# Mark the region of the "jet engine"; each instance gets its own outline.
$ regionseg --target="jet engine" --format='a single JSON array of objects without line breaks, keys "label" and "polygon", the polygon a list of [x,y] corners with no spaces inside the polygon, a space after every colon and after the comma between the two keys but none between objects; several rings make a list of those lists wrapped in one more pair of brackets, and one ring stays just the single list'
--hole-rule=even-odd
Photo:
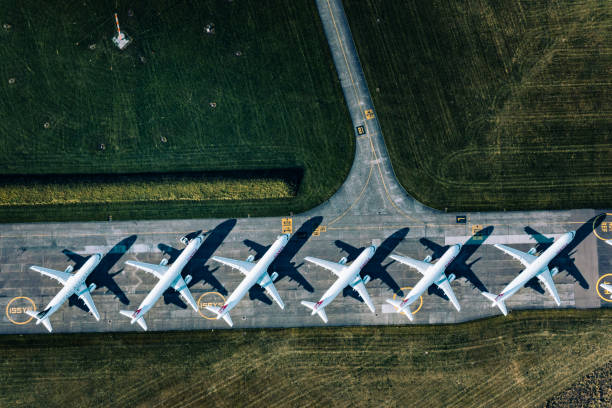
[{"label": "jet engine", "polygon": [[538,250],[534,247],[532,247],[527,253],[530,255],[534,255],[537,251]]},{"label": "jet engine", "polygon": [[431,263],[432,258],[432,257],[433,256],[429,255],[425,258],[424,258],[423,262],[429,263],[430,261]]},{"label": "jet engine", "polygon": [[555,267],[550,271],[551,275],[551,276],[555,276],[559,271],[560,270],[556,267]]},{"label": "jet engine", "polygon": [[164,266],[168,264],[168,259],[166,258],[164,258],[160,261],[159,265]]},{"label": "jet engine", "polygon": [[189,243],[189,239],[185,236],[182,237],[178,240],[185,245],[188,245]]},{"label": "jet engine", "polygon": [[274,282],[278,277],[279,276],[277,272],[273,272],[270,277],[272,282]]},{"label": "jet engine", "polygon": [[91,283],[93,284],[90,284],[89,289],[88,287],[89,292],[93,292],[96,288],[97,287],[95,283]]},{"label": "jet engine", "polygon": [[368,283],[371,279],[369,275],[366,275],[363,279],[363,281],[364,285]]},{"label": "jet engine", "polygon": [[185,283],[185,284],[189,284],[192,280],[192,276],[191,275],[187,275],[187,277],[186,275],[184,279]]},{"label": "jet engine", "polygon": [[344,265],[347,263],[348,259],[347,257],[342,257],[338,262],[339,264]]},{"label": "jet engine", "polygon": [[255,256],[251,254],[252,255],[250,255],[246,258],[246,262],[253,262],[253,261],[255,258]]},{"label": "jet engine", "polygon": [[70,265],[65,269],[65,273],[71,273],[74,269],[75,268],[71,265]]},{"label": "jet engine", "polygon": [[451,273],[448,277],[449,284],[450,283],[451,283],[456,279],[456,275]]}]

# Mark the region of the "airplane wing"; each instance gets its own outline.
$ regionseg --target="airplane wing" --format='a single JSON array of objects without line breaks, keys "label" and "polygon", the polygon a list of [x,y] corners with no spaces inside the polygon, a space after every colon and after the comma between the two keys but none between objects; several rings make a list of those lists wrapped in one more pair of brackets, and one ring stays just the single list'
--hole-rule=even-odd
[{"label": "airplane wing", "polygon": [[305,260],[319,266],[329,270],[337,276],[340,277],[346,266],[342,265],[338,263],[320,259],[312,257],[305,257],[304,260]]},{"label": "airplane wing", "polygon": [[449,280],[445,277],[441,280],[436,282],[436,284],[445,294],[456,309],[458,311],[462,310],[461,309],[460,305],[451,287]]},{"label": "airplane wing", "polygon": [[161,265],[152,264],[135,261],[129,260],[124,263],[154,275],[160,280],[168,269],[168,267]]},{"label": "airplane wing", "polygon": [[423,275],[425,274],[427,270],[432,264],[423,261],[419,261],[409,257],[400,256],[396,255],[390,255],[390,259],[391,258],[399,262],[415,269]]},{"label": "airplane wing", "polygon": [[99,322],[100,316],[96,308],[90,293],[89,288],[82,283],[75,293],[85,304],[89,310]]},{"label": "airplane wing", "polygon": [[537,276],[540,281],[544,284],[549,293],[553,298],[558,306],[561,304],[560,299],[553,281],[552,276],[548,268],[546,270],[538,275]]},{"label": "airplane wing", "polygon": [[253,268],[256,264],[251,262],[236,260],[228,258],[217,256],[213,256],[211,259],[231,267],[231,268],[238,269],[242,274],[247,275]]},{"label": "airplane wing", "polygon": [[526,267],[536,260],[537,257],[510,247],[500,244],[495,244],[493,245],[507,254],[518,260]]},{"label": "airplane wing", "polygon": [[173,287],[188,304],[196,311],[198,311],[198,307],[196,302],[188,288],[187,284],[180,274],[173,283]]},{"label": "airplane wing", "polygon": [[281,309],[284,309],[284,304],[279,294],[276,289],[270,276],[268,273],[264,273],[260,279],[257,283],[263,288],[265,289],[267,293],[271,296]]},{"label": "airplane wing", "polygon": [[359,294],[366,304],[370,310],[374,313],[375,313],[375,308],[371,299],[362,280],[360,278],[358,282],[358,283],[354,285],[355,286],[351,285]]},{"label": "airplane wing", "polygon": [[65,285],[67,281],[72,275],[69,273],[46,268],[38,266],[30,266],[30,270],[31,269],[53,279],[54,279]]}]

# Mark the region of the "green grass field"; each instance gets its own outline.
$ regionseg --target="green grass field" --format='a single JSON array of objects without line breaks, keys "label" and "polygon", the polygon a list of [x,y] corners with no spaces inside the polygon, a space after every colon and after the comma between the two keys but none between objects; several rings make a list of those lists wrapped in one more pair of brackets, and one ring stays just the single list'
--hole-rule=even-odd
[{"label": "green grass field", "polygon": [[395,171],[402,185],[420,201],[439,209],[460,210],[609,207],[612,194],[612,37],[610,30],[612,2],[587,0],[535,1],[435,0],[424,5],[417,1],[344,0],[345,7]]},{"label": "green grass field", "polygon": [[[226,202],[224,211],[234,216],[284,214],[309,209],[332,195],[347,176],[354,154],[353,132],[314,2],[310,1],[253,0],[229,2],[224,0],[195,2],[177,1],[82,2],[0,0],[0,153],[0,174],[125,173],[243,170],[302,168],[304,176],[296,197],[288,200]],[[189,203],[166,209],[152,204],[137,209],[112,206],[115,218],[149,218],[220,215],[215,203],[200,203],[195,214]],[[18,207],[0,210],[0,220],[62,219],[75,215],[70,207],[39,208],[39,215]],[[121,52],[110,41],[115,32],[114,11],[118,12],[122,29],[134,42]],[[97,207],[93,205],[79,209],[78,218],[99,218]],[[215,23],[215,35],[205,34],[205,25]]]},{"label": "green grass field", "polygon": [[288,329],[278,330],[231,330],[191,332],[107,334],[0,336],[0,406],[34,406],[42,400],[46,406],[157,406],[174,407],[197,406],[350,406],[513,407],[538,406],[612,359],[611,310],[601,309],[587,311],[565,310],[514,312],[507,318],[500,317],[451,326],[422,326]]}]

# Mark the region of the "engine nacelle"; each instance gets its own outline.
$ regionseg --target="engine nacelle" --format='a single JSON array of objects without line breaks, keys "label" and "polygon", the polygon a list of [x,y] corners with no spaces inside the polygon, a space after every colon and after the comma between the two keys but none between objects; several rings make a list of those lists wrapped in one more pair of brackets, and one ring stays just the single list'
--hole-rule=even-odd
[{"label": "engine nacelle", "polygon": [[74,269],[75,268],[71,265],[69,265],[65,270],[64,272],[67,273],[71,273]]},{"label": "engine nacelle", "polygon": [[534,255],[537,251],[538,250],[534,247],[532,247],[527,253],[530,255]]},{"label": "engine nacelle", "polygon": [[89,292],[93,292],[96,288],[97,287],[95,283],[91,283],[93,284],[90,284],[89,289],[88,287]]},{"label": "engine nacelle", "polygon": [[188,245],[189,243],[189,239],[185,236],[182,237],[178,240],[185,245]]},{"label": "engine nacelle", "polygon": [[551,276],[555,276],[559,271],[560,270],[556,267],[555,267],[549,272],[551,272]]},{"label": "engine nacelle", "polygon": [[341,265],[345,265],[347,263],[348,259],[347,257],[343,257],[337,262]]},{"label": "engine nacelle", "polygon": [[270,277],[272,282],[274,282],[278,277],[279,276],[277,272],[273,272]]},{"label": "engine nacelle", "polygon": [[246,262],[253,262],[255,258],[255,256],[251,254],[252,255],[250,255],[246,258]]},{"label": "engine nacelle", "polygon": [[450,283],[451,283],[456,279],[456,275],[451,273],[448,277],[449,284]]},{"label": "engine nacelle", "polygon": [[423,262],[429,263],[430,261],[431,263],[432,257],[433,256],[429,255],[427,256],[425,257],[427,258],[424,258]]},{"label": "engine nacelle", "polygon": [[366,275],[363,279],[363,281],[364,285],[368,283],[371,279],[369,275]]},{"label": "engine nacelle", "polygon": [[192,276],[190,275],[188,275],[184,278],[185,284],[189,284],[192,280]]},{"label": "engine nacelle", "polygon": [[159,265],[164,266],[168,264],[168,259],[166,258],[164,258],[160,261]]}]

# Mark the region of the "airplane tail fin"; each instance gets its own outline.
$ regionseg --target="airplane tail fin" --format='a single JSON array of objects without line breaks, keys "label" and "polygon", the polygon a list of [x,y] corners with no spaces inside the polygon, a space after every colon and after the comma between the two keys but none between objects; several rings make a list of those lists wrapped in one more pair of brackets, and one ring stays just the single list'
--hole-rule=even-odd
[{"label": "airplane tail fin", "polygon": [[52,332],[52,326],[51,326],[49,318],[47,317],[40,318],[40,313],[29,310],[25,313],[32,317],[36,318],[37,320],[36,324],[38,325],[38,324],[42,323],[46,329],[50,332]]},{"label": "airplane tail fin", "polygon": [[301,304],[306,307],[313,311],[312,315],[316,313],[325,323],[329,322],[327,317],[324,308],[321,308],[315,309],[315,303],[306,301],[301,301]]},{"label": "airplane tail fin", "polygon": [[508,314],[507,308],[505,304],[503,299],[498,300],[498,296],[488,292],[482,292],[482,295],[493,302],[492,306],[497,306],[505,316]]},{"label": "airplane tail fin", "polygon": [[394,299],[386,299],[386,302],[392,305],[396,309],[397,313],[403,313],[410,321],[414,321],[414,317],[408,304],[407,303],[402,306],[402,302],[398,300]]},{"label": "airplane tail fin", "polygon": [[231,327],[233,327],[233,322],[230,317],[229,313],[222,314],[219,312],[220,308],[216,306],[206,306],[206,309],[210,311],[215,313],[217,315],[217,319],[221,318]]},{"label": "airplane tail fin", "polygon": [[[146,323],[143,317],[142,316],[135,320],[136,324],[137,322],[141,328],[146,331],[148,330]],[[120,310],[120,314],[132,319],[131,324],[135,323],[134,322],[133,318],[134,312],[127,310]]]}]

